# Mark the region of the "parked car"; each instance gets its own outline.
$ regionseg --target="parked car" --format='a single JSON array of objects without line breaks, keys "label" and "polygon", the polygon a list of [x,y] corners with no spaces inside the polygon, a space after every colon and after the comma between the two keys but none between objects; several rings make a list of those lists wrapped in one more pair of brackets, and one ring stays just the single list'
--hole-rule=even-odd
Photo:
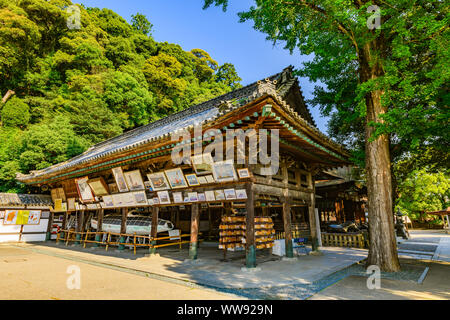
[{"label": "parked car", "polygon": [[331,224],[327,225],[326,230],[326,232],[333,233],[341,233],[356,232],[360,231],[360,230],[354,221],[346,221],[346,222],[339,224]]}]

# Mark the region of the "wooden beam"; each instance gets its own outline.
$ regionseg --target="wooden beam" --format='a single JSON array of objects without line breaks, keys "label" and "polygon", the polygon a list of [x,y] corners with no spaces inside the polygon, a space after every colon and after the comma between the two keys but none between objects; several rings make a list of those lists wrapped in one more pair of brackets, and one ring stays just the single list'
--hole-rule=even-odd
[{"label": "wooden beam", "polygon": [[[128,208],[123,208],[122,211],[121,227],[120,232],[121,234],[125,234],[126,232],[126,225],[128,212]],[[125,241],[125,237],[120,235],[119,242],[124,243]],[[122,244],[120,244],[118,248],[118,250],[124,250],[125,248],[126,247]]]},{"label": "wooden beam", "polygon": [[47,241],[51,240],[52,226],[53,225],[54,213],[50,211],[49,216],[47,230],[46,237],[46,241]]},{"label": "wooden beam", "polygon": [[189,256],[191,260],[196,260],[198,255],[198,242],[199,220],[200,217],[199,212],[199,204],[195,203],[191,205],[191,224],[190,243]]},{"label": "wooden beam", "polygon": [[[62,225],[61,229],[66,231],[67,227],[68,213],[67,211],[63,213],[63,218]],[[60,234],[60,239],[64,239],[65,238],[65,234],[66,233],[62,232]]]},{"label": "wooden beam", "polygon": [[151,242],[152,246],[150,248],[150,253],[152,254],[156,254],[156,248],[154,247],[156,244],[156,240],[153,240],[157,238],[157,231],[159,215],[159,207],[154,206],[153,208],[152,206],[152,213],[151,238],[152,238]]},{"label": "wooden beam", "polygon": [[212,237],[213,224],[212,217],[212,211],[210,207],[209,206],[207,210],[208,214],[208,218],[209,230],[208,235],[210,241]]},{"label": "wooden beam", "polygon": [[285,235],[285,245],[286,257],[290,258],[294,258],[293,249],[292,238],[291,217],[291,205],[290,203],[291,201],[288,195],[288,191],[286,188],[283,193],[283,202],[282,206],[283,210],[283,219]]},{"label": "wooden beam", "polygon": [[[77,216],[76,217],[77,224],[76,229],[77,232],[82,232],[82,227],[84,219],[84,210],[81,210],[81,212],[76,212]],[[80,244],[81,236],[80,234],[76,234],[76,239],[75,244],[78,245]]]},{"label": "wooden beam", "polygon": [[[104,209],[100,209],[99,211],[98,209],[97,220],[97,232],[102,232],[103,219],[104,213]],[[95,237],[95,241],[101,242],[101,235],[99,234],[98,233]],[[99,245],[100,244],[96,243],[95,242],[94,247],[98,247]]]},{"label": "wooden beam", "polygon": [[[266,185],[258,184],[254,184],[254,191],[259,194],[266,194],[270,195],[279,196],[284,193],[283,192],[283,188]],[[305,201],[305,203],[310,201],[309,193],[300,191],[293,190],[289,189],[288,194],[289,198],[294,198],[301,199]]]},{"label": "wooden beam", "polygon": [[[319,246],[320,240],[319,242],[320,230],[320,223],[318,219],[318,214],[315,209],[315,192],[314,192],[310,194],[309,213],[309,219],[311,236],[312,248],[313,252],[318,252],[320,244]],[[314,180],[313,177],[311,182],[314,188]]]},{"label": "wooden beam", "polygon": [[247,213],[246,220],[246,268],[256,268],[256,257],[255,234],[255,225],[254,202],[255,197],[254,192],[254,186],[252,182],[246,184],[246,191],[247,195],[246,208]]}]

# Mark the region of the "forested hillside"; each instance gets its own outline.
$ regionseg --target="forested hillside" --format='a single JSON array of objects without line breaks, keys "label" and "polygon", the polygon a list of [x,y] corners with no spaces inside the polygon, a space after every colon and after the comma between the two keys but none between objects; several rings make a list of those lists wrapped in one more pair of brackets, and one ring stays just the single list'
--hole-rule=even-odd
[{"label": "forested hillside", "polygon": [[141,14],[133,15],[131,24],[111,10],[80,7],[80,28],[69,28],[67,23],[71,11],[66,9],[73,3],[65,0],[0,0],[0,95],[6,102],[0,101],[0,192],[24,191],[25,187],[17,184],[14,179],[16,173],[39,169],[64,161],[84,151],[93,144],[117,135],[123,132],[220,95],[240,86],[240,80],[233,65],[227,63],[221,66],[206,52],[200,49],[186,51],[178,45],[165,42],[156,42],[152,37],[152,24]]}]

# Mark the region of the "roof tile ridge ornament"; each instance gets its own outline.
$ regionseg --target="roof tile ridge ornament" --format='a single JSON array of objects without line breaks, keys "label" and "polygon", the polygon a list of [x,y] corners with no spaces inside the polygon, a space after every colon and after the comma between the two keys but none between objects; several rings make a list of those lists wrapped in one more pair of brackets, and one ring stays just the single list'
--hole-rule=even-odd
[{"label": "roof tile ridge ornament", "polygon": [[252,96],[253,99],[255,99],[262,96],[266,94],[268,95],[277,96],[276,85],[278,81],[276,80],[271,81],[269,78],[266,78],[265,81],[261,81],[261,80],[257,82],[257,86],[256,90]]}]

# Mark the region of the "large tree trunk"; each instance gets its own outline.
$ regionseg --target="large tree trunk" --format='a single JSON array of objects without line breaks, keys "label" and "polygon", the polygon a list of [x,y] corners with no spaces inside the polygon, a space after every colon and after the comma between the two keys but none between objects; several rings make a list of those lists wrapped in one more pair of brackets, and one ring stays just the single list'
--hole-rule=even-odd
[{"label": "large tree trunk", "polygon": [[[378,265],[382,271],[389,272],[395,272],[400,270],[394,226],[392,206],[392,192],[391,169],[389,146],[389,139],[387,135],[383,135],[379,136],[375,139],[371,139],[375,128],[369,124],[372,122],[378,123],[383,121],[379,117],[386,112],[386,107],[382,106],[381,102],[381,98],[383,91],[375,89],[370,92],[366,97],[366,105],[367,109],[366,122],[366,168],[368,195],[368,211],[370,234],[370,243],[368,261],[368,265]],[[360,70],[362,82],[377,78],[383,74],[382,66],[376,61],[375,52],[380,53],[382,48],[382,42],[376,40],[365,45],[363,50],[360,55]]]}]

